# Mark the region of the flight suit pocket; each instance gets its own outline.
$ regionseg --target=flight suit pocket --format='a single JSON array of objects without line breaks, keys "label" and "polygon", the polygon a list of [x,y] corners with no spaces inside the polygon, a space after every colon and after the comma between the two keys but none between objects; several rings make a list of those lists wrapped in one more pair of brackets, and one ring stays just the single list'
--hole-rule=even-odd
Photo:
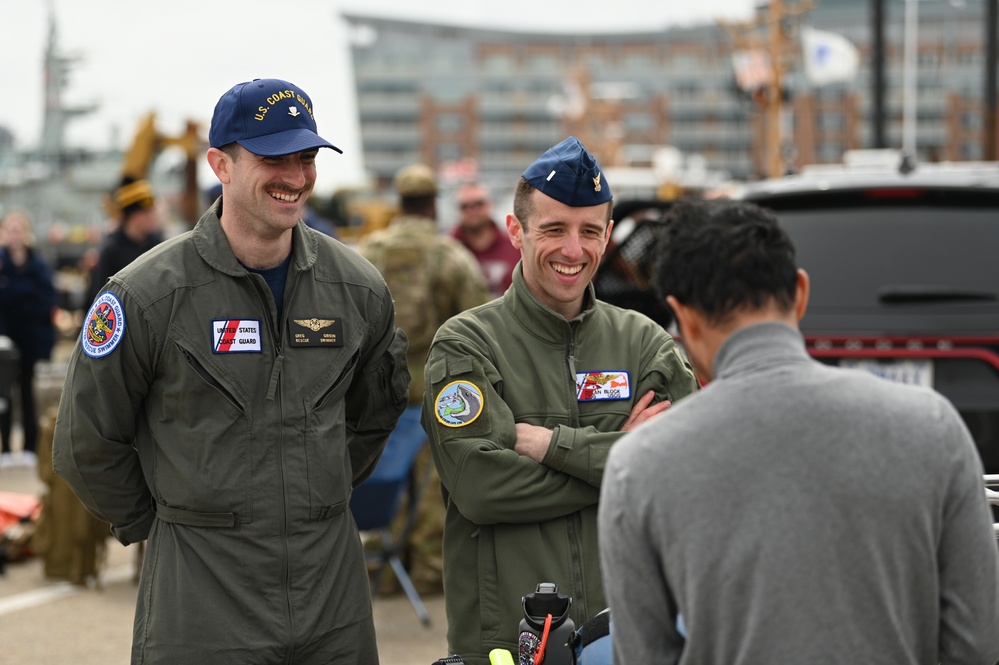
[{"label": "flight suit pocket", "polygon": [[323,519],[341,513],[349,498],[349,490],[351,486],[351,466],[346,444],[345,408],[344,397],[351,384],[359,358],[359,352],[355,351],[342,368],[330,367],[330,374],[334,379],[317,392],[317,396],[308,406],[305,449],[310,502],[310,518],[314,520]]},{"label": "flight suit pocket", "polygon": [[248,405],[250,400],[240,385],[188,340],[175,335],[174,351],[164,363],[166,378],[154,388],[160,393],[150,395],[149,404],[162,404],[161,410],[153,416],[160,418],[156,430],[172,432],[165,445],[143,446],[143,450],[156,450],[152,460],[156,499],[165,505],[192,511],[236,513],[241,522],[252,521],[252,460],[253,422]]}]

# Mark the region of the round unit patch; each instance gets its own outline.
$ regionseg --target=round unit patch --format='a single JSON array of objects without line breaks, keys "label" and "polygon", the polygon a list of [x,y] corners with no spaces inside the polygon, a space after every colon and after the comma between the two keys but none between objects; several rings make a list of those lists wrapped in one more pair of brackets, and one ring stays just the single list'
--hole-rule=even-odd
[{"label": "round unit patch", "polygon": [[81,335],[82,349],[87,356],[94,358],[99,358],[107,355],[117,347],[123,337],[125,329],[125,316],[123,308],[117,296],[110,292],[101,293],[91,307],[85,319]]},{"label": "round unit patch", "polygon": [[476,420],[483,411],[484,402],[481,390],[472,383],[465,381],[456,381],[447,385],[441,390],[436,399],[436,418],[442,424],[449,427],[461,427],[469,424]]}]

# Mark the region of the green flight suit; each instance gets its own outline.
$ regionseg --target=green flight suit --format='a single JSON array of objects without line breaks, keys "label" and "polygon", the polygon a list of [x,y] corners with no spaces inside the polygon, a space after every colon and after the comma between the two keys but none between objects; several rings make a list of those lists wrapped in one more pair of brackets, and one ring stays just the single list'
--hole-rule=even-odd
[{"label": "green flight suit", "polygon": [[[433,341],[425,371],[427,386],[422,419],[445,491],[444,578],[449,650],[475,665],[486,664],[489,651],[498,647],[516,652],[522,597],[534,591],[540,582],[555,582],[561,593],[572,597],[571,618],[577,626],[607,607],[599,565],[596,516],[601,480],[607,455],[636,401],[651,388],[659,401],[680,399],[698,389],[693,371],[669,334],[645,315],[597,301],[590,286],[583,312],[570,322],[541,304],[528,290],[519,264],[510,289],[500,298],[456,316],[443,325]],[[516,422],[538,425],[554,430],[548,452],[542,464],[514,452]]]},{"label": "green flight suit", "polygon": [[407,401],[406,335],[395,328],[392,301],[383,279],[372,266],[343,245],[298,223],[293,232],[293,250],[280,314],[264,278],[245,269],[235,258],[219,223],[217,202],[191,231],[162,243],[116,275],[91,307],[69,365],[55,433],[54,467],[93,513],[111,524],[114,536],[125,545],[147,539],[135,618],[132,663],[240,663],[377,663],[368,583],[360,540],[348,507],[351,489],[369,474]]}]

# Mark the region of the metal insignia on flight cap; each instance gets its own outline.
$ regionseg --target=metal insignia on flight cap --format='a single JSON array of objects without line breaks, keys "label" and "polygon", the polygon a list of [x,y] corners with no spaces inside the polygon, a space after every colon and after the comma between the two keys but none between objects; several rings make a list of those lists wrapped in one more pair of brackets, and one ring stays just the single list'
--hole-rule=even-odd
[{"label": "metal insignia on flight cap", "polygon": [[601,182],[600,184],[602,174],[599,171],[596,177],[592,178],[594,185],[594,192],[601,192]]},{"label": "metal insignia on flight cap", "polygon": [[317,332],[320,330],[333,324],[334,320],[319,319],[314,317],[310,319],[294,319],[295,323],[312,331]]}]

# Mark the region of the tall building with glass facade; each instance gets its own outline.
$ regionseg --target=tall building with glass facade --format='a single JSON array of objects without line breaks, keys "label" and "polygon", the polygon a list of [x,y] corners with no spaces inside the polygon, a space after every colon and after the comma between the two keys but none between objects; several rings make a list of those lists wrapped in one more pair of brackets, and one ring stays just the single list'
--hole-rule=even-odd
[{"label": "tall building with glass facade", "polygon": [[[531,33],[343,14],[352,34],[352,53],[364,165],[376,180],[385,184],[399,167],[417,160],[438,168],[445,179],[462,177],[473,161],[480,175],[510,184],[537,155],[571,133],[581,138],[605,166],[648,166],[657,147],[672,146],[687,155],[701,155],[710,169],[727,172],[734,180],[764,176],[763,108],[735,84],[733,52],[773,38],[764,22],[769,8],[761,6],[758,20],[737,26],[706,25],[646,32],[599,34]],[[786,0],[780,40],[785,48],[781,134],[789,167],[841,161],[844,150],[877,147],[902,148],[903,135],[905,4],[913,0],[884,0],[883,146],[873,145],[872,0],[826,0],[808,11]],[[937,1],[919,1],[916,147],[919,160],[973,160],[982,158],[985,32],[985,0]],[[842,34],[860,50],[860,69],[853,81],[812,87],[802,72],[798,32],[801,25]]]}]

